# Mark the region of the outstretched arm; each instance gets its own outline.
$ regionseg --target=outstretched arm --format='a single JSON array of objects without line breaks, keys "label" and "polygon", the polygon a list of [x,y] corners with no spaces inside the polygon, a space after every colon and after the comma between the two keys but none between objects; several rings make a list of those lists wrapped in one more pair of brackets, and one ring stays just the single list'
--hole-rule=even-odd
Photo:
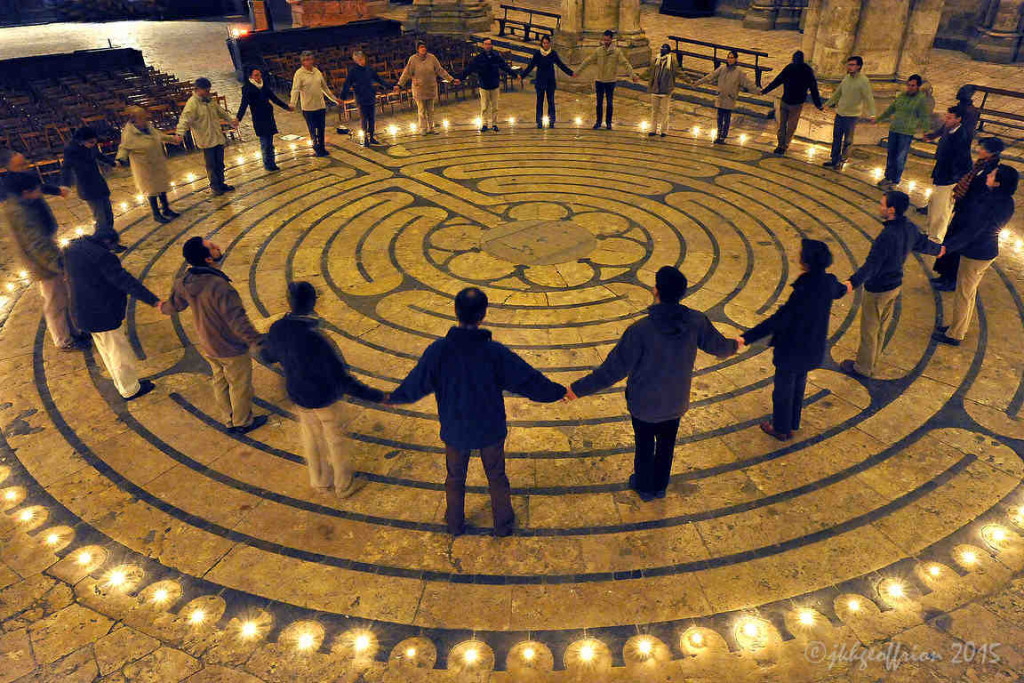
[{"label": "outstretched arm", "polygon": [[412,403],[417,401],[436,390],[436,385],[434,377],[436,365],[435,357],[436,353],[432,344],[424,353],[417,364],[401,384],[390,395],[388,402],[393,404]]},{"label": "outstretched arm", "polygon": [[545,403],[551,403],[559,400],[565,395],[566,391],[564,387],[551,381],[516,354],[506,348],[502,347],[503,356],[501,360],[502,384],[503,389],[522,395],[534,401]]},{"label": "outstretched arm", "polygon": [[632,327],[626,330],[622,337],[606,358],[602,365],[583,378],[573,383],[570,388],[576,396],[583,396],[595,393],[613,385],[625,378],[638,361],[642,351],[639,345],[634,339],[635,334]]}]

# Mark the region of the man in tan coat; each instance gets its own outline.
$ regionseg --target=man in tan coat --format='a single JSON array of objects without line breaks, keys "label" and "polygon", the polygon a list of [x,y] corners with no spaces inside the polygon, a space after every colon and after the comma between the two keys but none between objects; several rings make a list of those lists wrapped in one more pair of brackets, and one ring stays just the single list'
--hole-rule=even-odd
[{"label": "man in tan coat", "polygon": [[601,44],[584,59],[571,77],[576,78],[580,73],[591,65],[595,66],[597,71],[595,78],[596,106],[596,121],[593,126],[595,130],[601,127],[604,100],[607,100],[605,124],[608,130],[612,129],[614,89],[618,79],[617,73],[620,66],[626,69],[634,83],[638,82],[639,78],[629,61],[621,49],[614,45],[614,32],[606,29],[601,39]]},{"label": "man in tan coat", "polygon": [[251,348],[260,342],[261,336],[254,328],[245,311],[241,298],[219,266],[223,254],[218,246],[197,236],[187,240],[183,247],[183,254],[190,267],[184,276],[175,281],[170,298],[161,305],[161,311],[167,315],[192,307],[197,334],[197,347],[211,366],[214,397],[221,411],[229,416],[226,422],[230,432],[246,434],[267,422],[266,415],[254,416],[252,410],[253,397]]},{"label": "man in tan coat", "polygon": [[717,109],[717,135],[714,144],[724,144],[727,137],[731,121],[732,112],[735,108],[740,90],[747,92],[754,92],[755,88],[746,75],[738,65],[738,52],[730,51],[727,56],[726,62],[697,81],[695,85],[712,82],[718,86],[718,94],[715,101]]},{"label": "man in tan coat", "polygon": [[452,77],[441,65],[437,58],[427,50],[426,44],[420,40],[417,44],[416,53],[410,57],[404,70],[394,88],[396,92],[411,80],[412,84],[412,94],[417,106],[419,127],[423,134],[435,134],[433,115],[434,105],[438,96],[438,78],[459,85],[461,81]]},{"label": "man in tan coat", "polygon": [[212,193],[216,196],[235,190],[232,186],[226,184],[224,176],[224,149],[226,138],[222,130],[221,122],[229,124],[237,130],[239,121],[213,100],[211,91],[212,85],[208,78],[201,77],[195,80],[194,92],[180,114],[176,132],[178,136],[183,137],[191,131],[194,144],[203,151],[205,164]]},{"label": "man in tan coat", "polygon": [[170,208],[167,196],[170,186],[169,170],[164,145],[169,143],[178,145],[182,143],[182,137],[166,134],[153,127],[148,111],[141,106],[129,106],[125,112],[131,118],[122,130],[122,135],[116,158],[119,163],[129,163],[138,193],[148,198],[154,220],[159,223],[166,223],[179,215]]}]

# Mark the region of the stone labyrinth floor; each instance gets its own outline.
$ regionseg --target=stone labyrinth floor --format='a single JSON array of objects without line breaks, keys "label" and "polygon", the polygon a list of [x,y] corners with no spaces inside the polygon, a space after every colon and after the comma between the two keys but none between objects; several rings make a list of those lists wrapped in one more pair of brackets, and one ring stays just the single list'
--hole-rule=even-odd
[{"label": "stone labyrinth floor", "polygon": [[[335,652],[356,629],[370,629],[376,659],[430,668],[563,669],[588,659],[629,666],[638,633],[658,639],[652,658],[680,658],[708,646],[736,650],[799,637],[801,629],[900,616],[900,604],[942,596],[943,610],[998,586],[961,590],[974,571],[1019,572],[1024,429],[1021,422],[1024,304],[1010,274],[998,263],[983,283],[977,323],[961,348],[935,347],[928,335],[947,302],[928,287],[926,261],[912,257],[879,380],[860,382],[838,373],[836,363],[856,350],[860,297],[843,299],[833,308],[831,360],[810,377],[803,430],[783,445],[757,429],[770,412],[771,350],[759,344],[726,361],[700,356],[692,407],[682,426],[667,498],[644,505],[624,485],[632,465],[632,434],[621,387],[571,404],[540,405],[509,397],[508,467],[520,529],[512,539],[492,539],[485,478],[474,460],[466,511],[475,529],[454,541],[444,533],[442,452],[433,398],[405,407],[352,406],[349,443],[364,489],[346,502],[312,492],[299,451],[298,427],[275,368],[256,365],[257,407],[272,416],[269,425],[244,437],[226,433],[215,415],[189,312],[170,319],[143,305],[129,308],[128,336],[158,391],[132,405],[120,401],[93,355],[57,354],[45,338],[37,293],[25,293],[0,335],[4,444],[10,454],[3,505],[36,539],[57,554],[62,572],[108,596],[110,569],[124,566],[117,582],[135,601],[222,630],[253,618],[249,635]],[[285,311],[285,281],[307,278],[322,292],[319,312],[358,377],[387,391],[405,376],[425,347],[453,324],[451,296],[470,283],[484,288],[492,301],[487,324],[498,338],[558,382],[570,383],[602,360],[626,326],[645,313],[656,268],[678,263],[692,282],[685,304],[707,312],[727,336],[751,326],[782,303],[798,270],[799,239],[807,236],[830,242],[841,280],[863,261],[878,227],[875,188],[861,180],[740,146],[712,148],[681,137],[650,143],[634,134],[561,129],[487,135],[461,130],[430,138],[409,138],[377,151],[335,146],[330,160],[286,153],[280,174],[266,175],[251,155],[230,161],[231,201],[211,198],[201,179],[176,194],[182,219],[156,228],[140,207],[127,215],[125,265],[161,296],[181,270],[180,245],[190,235],[205,234],[226,249],[225,267],[261,329]]]}]

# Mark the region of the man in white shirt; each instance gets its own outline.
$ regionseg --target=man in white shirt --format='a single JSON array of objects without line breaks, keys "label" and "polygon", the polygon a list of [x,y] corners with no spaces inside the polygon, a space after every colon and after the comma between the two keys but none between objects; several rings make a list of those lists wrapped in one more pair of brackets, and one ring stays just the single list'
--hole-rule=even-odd
[{"label": "man in white shirt", "polygon": [[190,132],[195,146],[202,149],[211,190],[215,197],[235,189],[231,186],[226,184],[224,176],[224,146],[226,142],[221,123],[226,122],[236,129],[240,126],[238,120],[216,103],[211,96],[211,82],[205,76],[195,80],[193,95],[188,101],[180,114],[176,132],[181,137]]},{"label": "man in white shirt", "polygon": [[326,98],[338,105],[339,101],[333,93],[322,72],[316,67],[313,53],[305,50],[301,55],[301,66],[294,74],[290,105],[293,109],[300,105],[307,125],[316,156],[329,156],[325,146]]}]

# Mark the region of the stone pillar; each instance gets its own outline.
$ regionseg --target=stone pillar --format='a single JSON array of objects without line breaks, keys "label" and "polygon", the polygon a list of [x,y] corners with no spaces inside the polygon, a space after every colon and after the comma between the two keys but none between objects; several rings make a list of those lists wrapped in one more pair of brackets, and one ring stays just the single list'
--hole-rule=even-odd
[{"label": "stone pillar", "polygon": [[578,64],[589,50],[597,46],[604,31],[615,30],[617,45],[625,51],[633,67],[642,67],[650,64],[650,54],[649,41],[640,25],[640,0],[562,0],[560,29],[555,37],[555,45],[564,60],[572,64]]},{"label": "stone pillar", "polygon": [[[815,22],[816,26],[812,52],[805,52],[805,56],[815,69],[819,77],[829,80],[840,80],[845,73],[845,60],[853,53],[861,12],[861,0],[820,0],[817,17]],[[884,24],[880,27],[871,27],[878,30],[884,30]],[[897,41],[903,36],[899,34],[893,39]]]},{"label": "stone pillar", "polygon": [[802,15],[802,25],[803,35],[801,43],[801,50],[805,53],[805,58],[808,63],[813,63],[821,7],[823,0],[808,0],[807,6]]},{"label": "stone pillar", "polygon": [[920,75],[927,63],[934,42],[944,6],[944,0],[917,0],[911,10],[897,69],[897,76],[901,81],[916,73]]},{"label": "stone pillar", "polygon": [[476,32],[490,32],[492,22],[492,10],[490,2],[478,0],[414,0],[404,26],[405,30],[439,34],[468,34]]},{"label": "stone pillar", "polygon": [[743,27],[761,30],[772,30],[776,28],[776,21],[778,13],[774,0],[752,0],[744,15],[743,22]]},{"label": "stone pillar", "polygon": [[970,42],[967,51],[974,59],[999,63],[1010,63],[1021,58],[1020,47],[1024,22],[1021,17],[1023,0],[990,0],[982,11],[975,35]]}]

